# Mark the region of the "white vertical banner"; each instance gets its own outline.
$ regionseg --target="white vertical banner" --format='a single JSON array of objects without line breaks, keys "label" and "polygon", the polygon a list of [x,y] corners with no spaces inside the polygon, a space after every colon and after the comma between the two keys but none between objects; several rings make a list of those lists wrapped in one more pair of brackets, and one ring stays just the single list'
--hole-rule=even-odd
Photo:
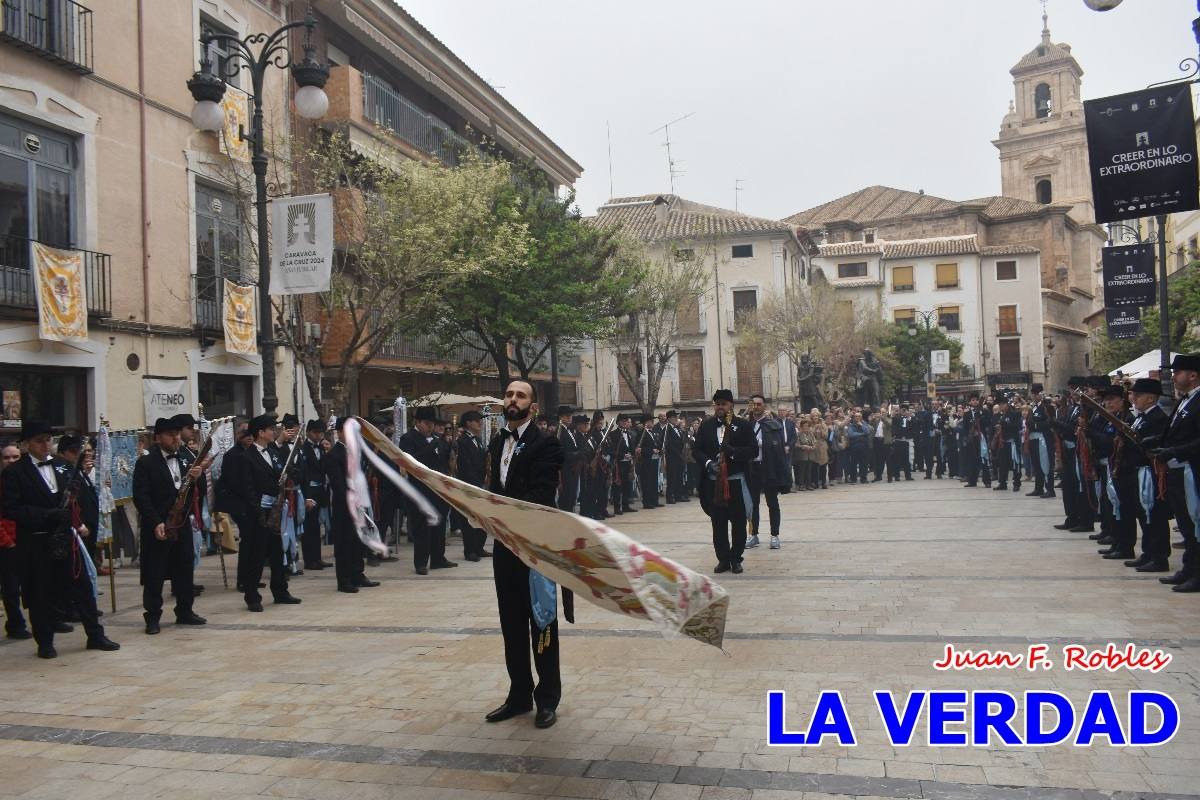
[{"label": "white vertical banner", "polygon": [[331,194],[314,195],[280,198],[271,201],[271,255],[270,294],[275,295],[293,295],[329,291],[333,259],[333,206]]},{"label": "white vertical banner", "polygon": [[145,421],[146,426],[153,426],[157,418],[169,418],[178,414],[190,412],[187,378],[155,377],[143,377],[143,386]]},{"label": "white vertical banner", "polygon": [[930,361],[932,374],[936,375],[943,374],[949,374],[950,370],[950,350],[934,350],[930,351]]}]

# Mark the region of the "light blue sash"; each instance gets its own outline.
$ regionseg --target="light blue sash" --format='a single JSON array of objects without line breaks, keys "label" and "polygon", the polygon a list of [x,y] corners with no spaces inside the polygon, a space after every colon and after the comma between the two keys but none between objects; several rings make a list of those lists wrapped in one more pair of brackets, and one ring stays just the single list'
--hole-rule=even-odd
[{"label": "light blue sash", "polygon": [[1151,516],[1155,503],[1157,488],[1154,474],[1151,466],[1143,466],[1138,468],[1139,496],[1141,505],[1145,513],[1146,523],[1150,524]]},{"label": "light blue sash", "polygon": [[1037,456],[1042,472],[1043,476],[1049,477],[1051,470],[1050,458],[1048,446],[1043,434],[1039,432],[1035,432],[1030,434],[1030,441],[1037,441]]},{"label": "light blue sash", "polygon": [[982,464],[990,466],[991,461],[990,456],[990,452],[987,440],[982,434],[979,435],[980,447],[980,458]]},{"label": "light blue sash", "polygon": [[529,569],[529,584],[532,614],[535,622],[539,630],[543,630],[553,622],[556,616],[557,606],[557,599],[556,584],[535,570]]},{"label": "light blue sash", "polygon": [[746,516],[748,520],[752,515],[753,504],[750,492],[748,486],[748,482],[745,478],[744,472],[728,475],[729,480],[738,480],[742,488],[742,494],[744,502]]},{"label": "light blue sash", "polygon": [[79,534],[75,533],[77,549],[80,555],[93,590],[93,595],[98,600],[99,594],[97,579],[97,571],[87,550]]},{"label": "light blue sash", "polygon": [[1106,492],[1112,506],[1114,519],[1120,521],[1121,517],[1120,504],[1116,487],[1113,478],[1111,469],[1106,471],[1107,482],[1106,480]]},{"label": "light blue sash", "polygon": [[1200,527],[1200,499],[1197,495],[1197,490],[1192,469],[1190,463],[1185,462],[1183,466],[1184,478],[1184,484],[1187,508],[1188,513],[1195,526]]}]

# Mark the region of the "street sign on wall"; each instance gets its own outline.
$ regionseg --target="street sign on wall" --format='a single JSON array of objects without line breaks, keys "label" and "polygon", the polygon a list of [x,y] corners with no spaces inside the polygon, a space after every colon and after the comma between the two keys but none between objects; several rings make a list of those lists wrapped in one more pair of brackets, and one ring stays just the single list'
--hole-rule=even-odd
[{"label": "street sign on wall", "polygon": [[1200,209],[1200,176],[1197,171],[1197,146],[1190,81],[1086,101],[1084,111],[1096,221],[1100,223]]}]

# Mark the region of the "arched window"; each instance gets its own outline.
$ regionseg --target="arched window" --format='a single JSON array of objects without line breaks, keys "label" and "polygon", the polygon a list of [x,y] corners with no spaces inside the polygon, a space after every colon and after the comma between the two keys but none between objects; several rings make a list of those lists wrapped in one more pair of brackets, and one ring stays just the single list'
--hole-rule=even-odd
[{"label": "arched window", "polygon": [[1035,185],[1035,190],[1037,202],[1047,204],[1052,203],[1052,184],[1049,178],[1038,179]]},{"label": "arched window", "polygon": [[1035,87],[1034,100],[1036,115],[1037,118],[1046,118],[1050,116],[1051,110],[1051,91],[1049,85],[1045,83],[1040,83]]}]

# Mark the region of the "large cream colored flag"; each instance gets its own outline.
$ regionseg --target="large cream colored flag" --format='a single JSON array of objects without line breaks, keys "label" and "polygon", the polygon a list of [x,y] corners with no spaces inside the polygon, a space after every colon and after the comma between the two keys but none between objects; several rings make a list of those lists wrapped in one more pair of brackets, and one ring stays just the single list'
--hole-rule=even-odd
[{"label": "large cream colored flag", "polygon": [[83,272],[82,254],[78,251],[54,248],[35,241],[33,247],[40,339],[79,343],[88,341],[86,296]]},{"label": "large cream colored flag", "polygon": [[256,332],[255,293],[254,286],[241,286],[225,278],[224,283],[224,320],[225,348],[228,353],[252,355],[257,353]]}]

